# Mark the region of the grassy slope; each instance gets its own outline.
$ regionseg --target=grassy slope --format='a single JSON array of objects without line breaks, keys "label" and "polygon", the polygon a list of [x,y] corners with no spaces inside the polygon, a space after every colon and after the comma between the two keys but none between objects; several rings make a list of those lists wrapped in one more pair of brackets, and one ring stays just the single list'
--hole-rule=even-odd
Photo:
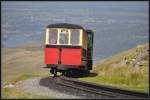
[{"label": "grassy slope", "polygon": [[[45,66],[44,63],[43,52],[44,54],[43,48],[41,45],[33,44],[30,45],[24,45],[20,47],[12,48],[2,48],[2,68],[1,66],[2,74],[2,82],[4,85],[9,84],[14,84],[19,81],[22,80],[23,80],[38,76],[49,76],[49,69],[41,68]],[[34,95],[29,94],[15,88],[2,88],[2,98],[46,98],[46,97]],[[15,94],[17,95],[14,95]]]},{"label": "grassy slope", "polygon": [[[124,56],[126,56],[128,60],[128,63],[131,63],[133,58],[138,57],[140,52],[138,50],[140,49],[136,47],[129,50],[121,53],[115,56],[113,56],[105,60],[98,62],[93,66],[95,66],[93,70],[91,71],[98,74],[96,77],[92,77],[80,78],[80,80],[81,80],[98,83],[98,84],[102,84],[114,86],[128,89],[135,90],[143,91],[148,92],[148,64],[149,58],[148,54],[145,56],[144,60],[141,60],[142,66],[140,67],[134,67],[130,64],[124,64],[122,60]],[[140,50],[146,50],[148,48],[148,44],[143,44],[145,45],[141,45]]]},{"label": "grassy slope", "polygon": [[[19,81],[38,76],[48,76],[49,74],[49,69],[47,69],[41,68],[44,66],[43,55],[43,47],[40,45],[34,44],[30,44],[32,45],[25,45],[20,47],[14,48],[8,48],[2,49],[2,75],[2,82],[3,84],[7,84],[9,83],[13,84]],[[92,72],[98,73],[98,76],[89,78],[81,78],[81,80],[82,80],[99,83],[102,84],[107,84],[115,86],[125,87],[126,88],[139,90],[146,91],[148,90],[148,62],[146,62],[144,66],[139,69],[136,69],[128,66],[119,66],[115,67],[115,65],[124,55],[128,56],[129,59],[133,57],[135,53],[136,48],[132,48],[134,49],[129,50],[105,60],[97,63],[93,66],[96,66]],[[25,93],[24,91],[14,88],[2,88],[2,98],[46,98],[48,97],[39,96],[31,94]]]},{"label": "grassy slope", "polygon": [[8,99],[12,98],[10,99],[47,99],[50,97],[36,95],[28,93],[26,93],[23,91],[19,89],[13,88],[6,88],[2,89],[2,98]]}]

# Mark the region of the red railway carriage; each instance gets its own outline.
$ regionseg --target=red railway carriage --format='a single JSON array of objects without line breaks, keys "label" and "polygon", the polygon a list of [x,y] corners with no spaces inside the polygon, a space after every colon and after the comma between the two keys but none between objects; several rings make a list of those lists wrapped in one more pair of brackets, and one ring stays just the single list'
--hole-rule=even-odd
[{"label": "red railway carriage", "polygon": [[61,23],[57,24],[51,24],[46,27],[45,50],[45,63],[50,70],[50,72],[56,76],[57,74],[57,72],[62,72],[63,76],[65,74],[71,74],[75,71],[85,71],[87,72],[92,69],[92,61],[93,43],[93,32],[90,30],[86,30],[82,27],[78,25],[65,23]]}]

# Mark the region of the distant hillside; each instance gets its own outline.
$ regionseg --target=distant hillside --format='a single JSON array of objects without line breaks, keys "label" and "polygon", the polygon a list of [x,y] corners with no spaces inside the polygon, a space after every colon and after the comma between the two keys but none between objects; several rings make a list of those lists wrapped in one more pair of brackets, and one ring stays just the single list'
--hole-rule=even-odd
[{"label": "distant hillside", "polygon": [[106,84],[120,87],[125,88],[131,89],[144,91],[148,91],[148,75],[149,57],[149,50],[148,43],[140,45],[139,45],[134,48],[131,49],[123,52],[117,55],[111,57],[102,61],[98,62],[94,65],[94,67],[92,71],[93,73],[97,73],[98,75],[95,77],[81,78],[81,80],[83,80],[97,83],[102,84]]},{"label": "distant hillside", "polygon": [[94,65],[97,68],[94,68],[94,72],[98,70],[100,68],[98,67],[107,66],[112,66],[110,67],[114,66],[116,67],[123,66],[127,66],[139,68],[139,67],[146,66],[148,64],[149,54],[148,56],[149,52],[148,54],[149,50],[148,43],[145,44],[136,46],[136,47],[131,49],[127,51],[125,51],[117,55],[111,57],[102,61],[98,62]]},{"label": "distant hillside", "polygon": [[23,45],[18,47],[10,48],[2,48],[2,68],[1,66],[2,72],[2,80],[3,84],[10,83],[14,83],[17,78],[26,75],[44,75],[48,75],[49,73],[48,69],[44,69],[43,67],[45,66],[44,61],[44,47],[42,45],[36,44],[26,44],[28,45]]}]

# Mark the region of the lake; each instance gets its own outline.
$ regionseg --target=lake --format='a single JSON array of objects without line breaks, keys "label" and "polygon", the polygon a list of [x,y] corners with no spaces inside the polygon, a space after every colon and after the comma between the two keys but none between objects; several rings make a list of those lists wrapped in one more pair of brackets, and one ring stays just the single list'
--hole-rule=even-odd
[{"label": "lake", "polygon": [[44,45],[44,36],[45,28],[48,24],[59,23],[63,22],[64,23],[68,23],[77,24],[82,26],[86,29],[92,29],[94,32],[94,52],[93,56],[94,58],[94,62],[101,60],[116,54],[125,50],[127,50],[139,44],[142,44],[148,42],[149,34],[149,24],[148,1],[127,1],[123,2],[113,1],[106,2],[102,1],[88,2],[80,2],[82,1],[74,2],[76,1],[68,2],[61,2],[35,1],[37,2],[31,1],[2,1],[1,4],[2,5],[1,10],[2,17],[1,27],[2,31],[1,32],[2,48],[13,47],[24,44],[33,43],[35,42]]}]

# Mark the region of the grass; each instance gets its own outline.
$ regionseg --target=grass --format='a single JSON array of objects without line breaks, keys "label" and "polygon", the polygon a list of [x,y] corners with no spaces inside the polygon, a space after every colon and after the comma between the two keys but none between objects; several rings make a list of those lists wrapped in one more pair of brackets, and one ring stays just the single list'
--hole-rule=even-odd
[{"label": "grass", "polygon": [[[141,67],[135,67],[120,63],[123,57],[126,56],[128,60],[129,61],[138,55],[139,52],[134,52],[138,49],[137,48],[133,48],[129,50],[112,57],[111,57],[100,62],[97,62],[94,66],[96,67],[91,71],[98,74],[96,77],[90,77],[80,78],[80,80],[88,81],[89,82],[93,82],[98,84],[102,84],[109,85],[122,88],[133,90],[148,92],[149,87],[148,80],[148,61],[149,57],[147,60],[148,54],[146,58],[146,59]],[[142,47],[144,51],[145,47],[149,47],[148,46],[147,44]]]},{"label": "grass", "polygon": [[32,78],[40,76],[38,75],[26,74],[24,74],[17,77],[17,78],[12,80],[12,84],[14,84],[18,82],[19,81],[20,81]]},{"label": "grass", "polygon": [[[119,63],[123,56],[126,56],[128,60],[130,60],[137,55],[136,48],[134,48],[107,59],[96,63],[94,69],[91,71],[99,74],[95,77],[91,77],[81,78],[79,79],[100,84],[103,84],[115,86],[129,89],[138,90],[147,92],[149,87],[148,82],[148,58],[146,61],[143,65],[142,67],[138,68],[139,69],[129,66],[120,65]],[[42,68],[45,66],[44,61],[44,54],[43,47],[40,45],[36,44],[33,44],[29,45],[25,45],[20,47],[12,48],[2,48],[2,66],[1,68],[2,72],[1,77],[2,75],[2,83],[5,84],[14,84],[19,81],[24,80],[35,77],[39,77],[39,76],[43,77],[48,76],[50,75],[49,70],[50,69]],[[2,98],[8,99],[14,98],[18,99],[23,98],[32,98],[36,99],[43,98],[49,98],[45,96],[39,96],[32,94],[27,93],[22,90],[14,88],[2,88]]]},{"label": "grass", "polygon": [[[55,98],[51,96],[51,97],[46,96],[42,96],[29,93],[24,92],[24,91],[17,88],[2,88],[2,98],[5,99],[13,99],[11,98],[16,99],[48,99],[52,98],[50,99]],[[39,75],[26,74],[22,74],[24,75],[21,75],[11,81],[12,84],[14,84],[20,81],[32,78],[37,77],[39,77]]]},{"label": "grass", "polygon": [[[14,48],[2,48],[2,82],[6,83],[10,83],[17,78],[25,75],[43,76],[48,76],[49,74],[49,69],[43,68],[45,66],[44,61],[44,54],[43,47],[39,45],[34,45],[32,46],[28,45],[30,46],[26,46]],[[33,50],[30,48],[37,48]]]},{"label": "grass", "polygon": [[2,99],[11,99],[9,98],[18,99],[18,98],[21,99],[47,99],[50,97],[36,95],[28,93],[25,92],[19,89],[13,88],[3,88],[2,91]]},{"label": "grass", "polygon": [[[50,75],[49,70],[50,69],[42,68],[45,66],[44,61],[44,54],[43,47],[40,45],[36,44],[32,44],[30,45],[24,45],[20,47],[10,48],[2,48],[2,66],[1,68],[2,72],[1,77],[2,75],[2,83],[5,85],[10,84],[14,84],[19,81],[24,80],[35,77],[43,77],[48,76]],[[24,98],[48,98],[43,96],[38,96],[27,93],[26,93],[22,90],[21,90],[14,88],[2,88],[2,97],[5,98],[17,98],[15,99]]]},{"label": "grass", "polygon": [[86,78],[81,78],[81,80],[92,82],[99,83],[97,84],[102,84],[109,85],[117,87],[124,88],[132,90],[136,90],[141,91],[148,92],[148,74],[146,77],[145,74],[144,75],[143,71],[133,71],[135,70],[128,67],[127,68],[123,67],[121,68],[112,68],[102,69],[98,76],[94,77]]}]

